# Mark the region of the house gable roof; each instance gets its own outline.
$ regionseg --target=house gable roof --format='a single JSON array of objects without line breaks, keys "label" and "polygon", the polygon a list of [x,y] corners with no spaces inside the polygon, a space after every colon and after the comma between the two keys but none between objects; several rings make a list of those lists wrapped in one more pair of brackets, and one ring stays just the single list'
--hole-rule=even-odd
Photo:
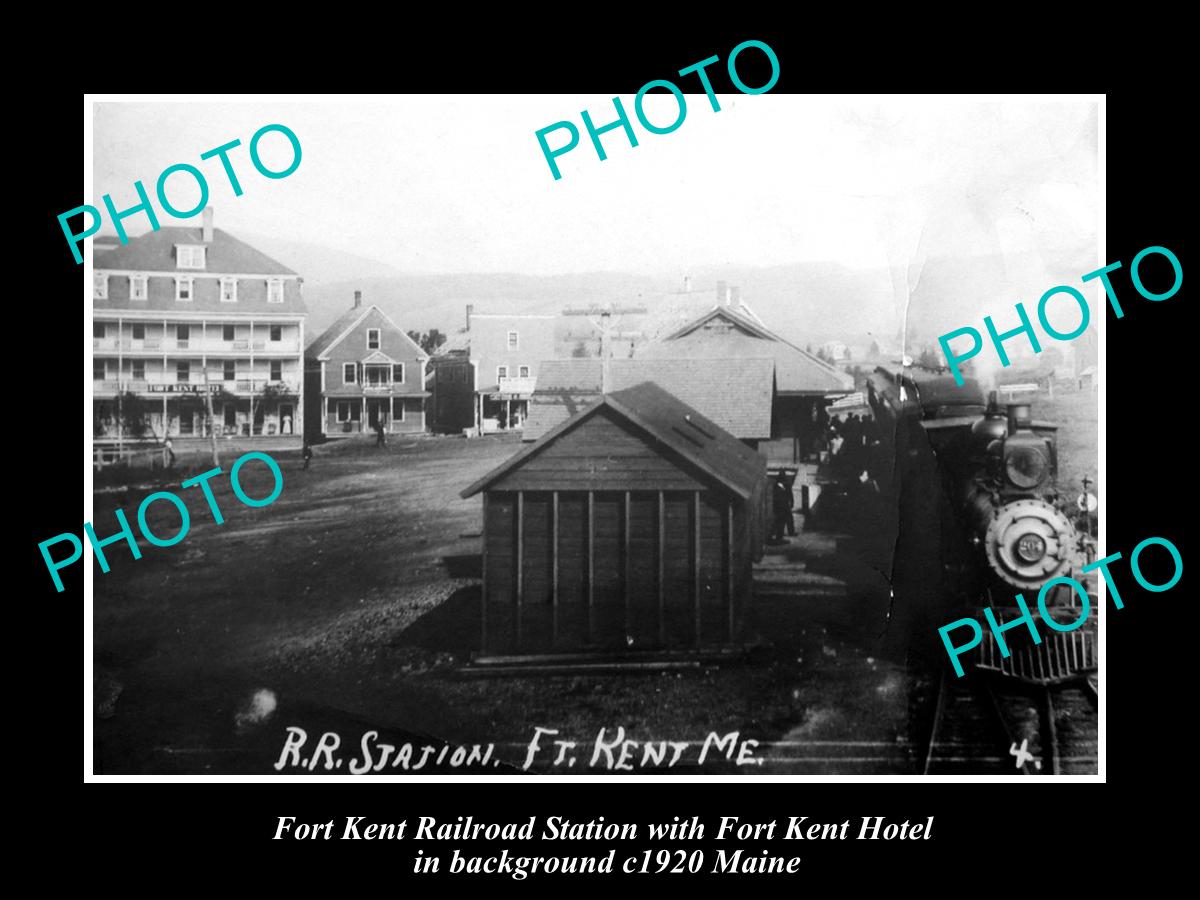
[{"label": "house gable roof", "polygon": [[564,434],[574,429],[602,410],[609,410],[664,447],[673,458],[744,499],[753,495],[765,473],[765,459],[738,439],[656,384],[646,382],[609,394],[554,427],[539,440],[526,446],[504,463],[463,490],[459,496],[467,498],[487,488]]},{"label": "house gable roof", "polygon": [[418,358],[428,358],[428,354],[418,345],[385,313],[375,303],[363,308],[353,307],[344,313],[330,326],[308,345],[306,356],[320,360],[328,360],[330,350],[349,335],[371,311],[377,312],[387,324],[393,328],[412,349]]},{"label": "house gable roof", "polygon": [[[638,350],[640,358],[738,359],[771,355],[775,360],[776,389],[785,394],[823,394],[829,392],[849,392],[854,385],[850,376],[757,323],[727,307],[717,307],[662,339]],[[711,332],[703,327],[716,319],[723,319],[730,326],[725,332]]]}]

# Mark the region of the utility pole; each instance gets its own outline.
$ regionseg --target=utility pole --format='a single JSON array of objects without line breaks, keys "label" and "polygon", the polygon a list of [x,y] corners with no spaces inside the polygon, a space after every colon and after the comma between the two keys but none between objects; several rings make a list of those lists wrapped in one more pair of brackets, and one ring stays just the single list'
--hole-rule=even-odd
[{"label": "utility pole", "polygon": [[[644,307],[620,307],[611,304],[605,307],[595,306],[585,309],[564,309],[563,316],[582,316],[587,317],[592,327],[600,333],[600,354],[602,362],[602,394],[608,394],[610,386],[611,339],[636,339],[642,336],[642,332],[621,332],[616,329],[620,323],[620,317],[626,315],[644,315],[649,311]],[[614,316],[618,317],[616,322],[612,321]]]}]

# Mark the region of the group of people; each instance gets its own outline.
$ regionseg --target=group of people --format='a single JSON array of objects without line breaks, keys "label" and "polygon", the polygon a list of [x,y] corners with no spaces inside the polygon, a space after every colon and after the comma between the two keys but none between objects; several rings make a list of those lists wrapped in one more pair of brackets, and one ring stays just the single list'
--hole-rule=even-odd
[{"label": "group of people", "polygon": [[843,421],[834,416],[830,418],[828,429],[828,441],[831,453],[837,467],[857,473],[868,467],[868,460],[871,449],[880,442],[879,426],[873,418],[850,413]]}]

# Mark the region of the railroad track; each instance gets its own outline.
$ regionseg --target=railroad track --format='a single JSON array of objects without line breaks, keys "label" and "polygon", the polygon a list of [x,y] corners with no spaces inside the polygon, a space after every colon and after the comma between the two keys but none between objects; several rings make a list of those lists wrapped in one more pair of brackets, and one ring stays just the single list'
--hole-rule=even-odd
[{"label": "railroad track", "polygon": [[923,768],[924,774],[996,774],[1029,775],[1094,774],[1097,770],[1096,692],[1086,675],[1052,684],[1036,684],[977,670],[961,678],[942,673]]}]

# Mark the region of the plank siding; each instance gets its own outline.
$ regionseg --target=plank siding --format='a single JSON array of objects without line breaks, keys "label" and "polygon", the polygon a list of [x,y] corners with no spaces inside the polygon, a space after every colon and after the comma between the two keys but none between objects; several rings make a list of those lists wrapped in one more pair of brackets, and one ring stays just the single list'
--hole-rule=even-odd
[{"label": "plank siding", "polygon": [[522,646],[548,649],[552,643],[553,621],[553,597],[552,494],[547,492],[525,492],[524,497],[523,581],[522,616]]},{"label": "plank siding", "polygon": [[725,548],[728,532],[726,512],[727,504],[723,498],[705,494],[701,496],[700,511],[700,541],[701,547],[700,570],[701,642],[702,646],[719,646],[727,640],[728,624],[728,614],[726,600],[728,576],[727,555]]},{"label": "plank siding", "polygon": [[488,651],[495,653],[514,652],[516,648],[513,613],[515,599],[516,515],[516,495],[508,492],[491,492],[487,503],[484,536],[486,543],[488,585],[486,590],[488,625]]},{"label": "plank siding", "polygon": [[593,629],[596,642],[602,646],[621,646],[625,644],[624,611],[624,498],[622,493],[602,492],[594,496],[594,542],[595,564]]},{"label": "plank siding", "polygon": [[693,494],[685,492],[665,494],[665,534],[666,556],[664,563],[665,594],[664,615],[668,647],[685,647],[694,645],[692,586],[693,559],[692,518]]},{"label": "plank siding", "polygon": [[587,641],[587,495],[580,492],[559,492],[559,645],[564,648],[582,648]]},{"label": "plank siding", "polygon": [[499,480],[492,488],[503,490],[702,490],[705,486],[679,467],[675,462],[662,456],[628,425],[614,420],[607,411],[602,411],[531,456],[518,468]]},{"label": "plank siding", "polygon": [[631,495],[630,516],[630,598],[628,635],[633,641],[630,648],[637,649],[660,646],[658,623],[658,500],[656,492],[636,492]]}]

